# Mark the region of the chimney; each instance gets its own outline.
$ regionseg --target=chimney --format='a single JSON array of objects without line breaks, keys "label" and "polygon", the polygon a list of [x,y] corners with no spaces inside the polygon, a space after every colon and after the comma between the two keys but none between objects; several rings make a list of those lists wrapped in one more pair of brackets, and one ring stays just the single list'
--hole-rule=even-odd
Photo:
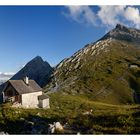
[{"label": "chimney", "polygon": [[26,76],[24,79],[25,84],[28,85],[29,85],[29,77]]}]

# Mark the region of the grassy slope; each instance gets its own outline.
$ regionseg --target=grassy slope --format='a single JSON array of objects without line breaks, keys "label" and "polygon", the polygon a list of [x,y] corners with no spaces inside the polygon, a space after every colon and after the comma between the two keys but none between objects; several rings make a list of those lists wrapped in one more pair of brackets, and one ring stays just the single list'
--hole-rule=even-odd
[{"label": "grassy slope", "polygon": [[[45,122],[46,127],[48,123],[52,123],[58,121],[59,121],[63,124],[68,123],[70,127],[69,130],[65,130],[64,133],[73,133],[80,132],[84,134],[129,134],[140,133],[140,127],[139,123],[140,117],[140,106],[136,105],[111,105],[103,103],[92,101],[81,96],[65,95],[55,93],[57,94],[51,94],[50,97],[51,105],[51,109],[47,110],[37,109],[17,109],[6,106],[1,107],[2,111],[0,111],[0,127],[1,131],[4,130],[12,134],[20,134],[24,129],[23,125],[25,120],[29,120],[28,121],[32,118],[38,116],[38,112],[39,113],[39,117],[43,119]],[[86,112],[90,112],[91,110],[93,111],[89,114],[83,114]],[[24,121],[22,119],[24,118]]]},{"label": "grassy slope", "polygon": [[[95,101],[98,101],[111,104],[133,104],[134,100],[132,90],[130,78],[131,80],[135,80],[137,81],[139,76],[140,70],[139,70],[135,73],[130,69],[129,68],[129,64],[135,63],[139,65],[140,64],[140,60],[136,58],[140,57],[140,49],[139,49],[132,44],[130,43],[115,40],[111,42],[107,48],[108,51],[100,51],[99,55],[93,56],[91,56],[92,51],[90,51],[86,54],[84,54],[81,58],[79,67],[75,70],[74,68],[77,62],[68,62],[67,64],[63,64],[62,67],[58,68],[57,71],[56,78],[58,81],[58,85],[60,82],[61,87],[58,92],[63,92],[68,94],[79,95],[83,95]],[[72,84],[72,82],[75,76],[77,78]]]},{"label": "grassy slope", "polygon": [[[108,134],[114,133],[119,134],[123,134],[140,133],[139,124],[139,118],[140,120],[139,113],[140,113],[138,105],[112,105],[98,102],[92,101],[83,97],[68,95],[54,94],[56,95],[51,95],[51,97],[53,101],[53,107],[55,108],[59,107],[60,110],[65,117],[64,117],[69,123],[72,126],[78,131],[82,131],[82,133],[86,133],[101,134],[101,133]],[[83,115],[83,113],[87,112],[88,110],[88,112],[92,109],[93,111],[91,114],[87,115]],[[57,108],[56,111],[57,113]]]}]

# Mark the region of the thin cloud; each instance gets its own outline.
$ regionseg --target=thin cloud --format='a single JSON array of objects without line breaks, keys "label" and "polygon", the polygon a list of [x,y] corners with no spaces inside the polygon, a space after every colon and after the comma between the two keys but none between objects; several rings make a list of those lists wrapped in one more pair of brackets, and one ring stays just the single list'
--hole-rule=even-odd
[{"label": "thin cloud", "polygon": [[14,72],[0,72],[0,76],[11,76],[15,74]]},{"label": "thin cloud", "polygon": [[4,83],[5,82],[11,78],[15,73],[11,72],[3,72],[5,73],[1,72],[0,73],[0,84]]},{"label": "thin cloud", "polygon": [[101,23],[105,25],[106,26],[111,26],[111,27],[115,25],[116,25],[116,24],[121,22],[120,19],[120,15],[122,15],[124,11],[125,6],[100,6],[99,5],[100,9],[97,14],[99,19],[100,19]]},{"label": "thin cloud", "polygon": [[139,9],[133,6],[99,6],[99,10],[95,12],[94,9],[88,6],[66,6],[67,11],[63,14],[68,18],[70,18],[74,21],[80,23],[86,23],[92,26],[103,26],[107,28],[112,28],[118,23],[124,24],[130,26],[130,25],[137,28],[140,28],[140,14]]},{"label": "thin cloud", "polygon": [[124,18],[125,16],[126,20],[130,21],[135,27],[140,28],[140,13],[138,8],[132,7],[127,7],[124,13]]},{"label": "thin cloud", "polygon": [[12,72],[6,72],[2,74],[6,75],[14,75],[16,73]]},{"label": "thin cloud", "polygon": [[97,14],[99,18],[100,19],[102,24],[104,24],[104,26],[110,26],[112,27],[116,25],[117,23],[121,23],[126,25],[130,25],[134,27],[139,28],[140,26],[140,16],[139,9],[132,6],[100,6],[100,9]]},{"label": "thin cloud", "polygon": [[97,25],[96,20],[96,15],[89,6],[66,6],[66,8],[68,11],[64,13],[63,11],[63,14],[68,18],[70,18],[75,21],[79,23],[84,23],[89,24],[95,26]]}]

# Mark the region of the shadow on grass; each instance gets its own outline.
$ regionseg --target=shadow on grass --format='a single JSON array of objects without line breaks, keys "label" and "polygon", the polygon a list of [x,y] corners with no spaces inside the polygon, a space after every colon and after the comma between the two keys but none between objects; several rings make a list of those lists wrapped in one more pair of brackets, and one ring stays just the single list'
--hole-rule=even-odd
[{"label": "shadow on grass", "polygon": [[55,122],[59,121],[59,118],[44,118],[37,116],[29,115],[28,117],[19,119],[20,120],[13,121],[9,120],[6,118],[5,117],[5,122],[4,124],[0,124],[0,129],[9,134],[14,134],[18,135],[23,134],[39,134],[43,135],[44,134],[48,134],[48,130],[49,124],[53,124],[53,122]]},{"label": "shadow on grass", "polygon": [[136,123],[134,118],[132,117],[134,116],[124,115],[112,115],[97,116],[89,115],[87,116],[78,116],[74,121],[72,124],[75,131],[78,131],[83,134],[140,134],[140,128],[135,131],[136,128],[135,123]]}]

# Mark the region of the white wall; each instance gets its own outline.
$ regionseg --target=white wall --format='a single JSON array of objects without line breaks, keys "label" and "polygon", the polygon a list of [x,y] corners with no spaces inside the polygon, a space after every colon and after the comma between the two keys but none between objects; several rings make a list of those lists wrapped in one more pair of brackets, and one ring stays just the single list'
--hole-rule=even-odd
[{"label": "white wall", "polygon": [[39,100],[39,107],[44,108],[50,108],[49,99],[48,97],[47,99]]},{"label": "white wall", "polygon": [[32,108],[37,108],[39,103],[38,100],[38,96],[41,95],[42,95],[42,91],[38,92],[30,93],[22,94],[22,100],[21,98],[22,102],[22,106],[25,107],[26,107],[29,108],[27,107]]},{"label": "white wall", "polygon": [[50,108],[49,103],[49,98],[45,99],[41,102],[43,102],[43,108]]}]

